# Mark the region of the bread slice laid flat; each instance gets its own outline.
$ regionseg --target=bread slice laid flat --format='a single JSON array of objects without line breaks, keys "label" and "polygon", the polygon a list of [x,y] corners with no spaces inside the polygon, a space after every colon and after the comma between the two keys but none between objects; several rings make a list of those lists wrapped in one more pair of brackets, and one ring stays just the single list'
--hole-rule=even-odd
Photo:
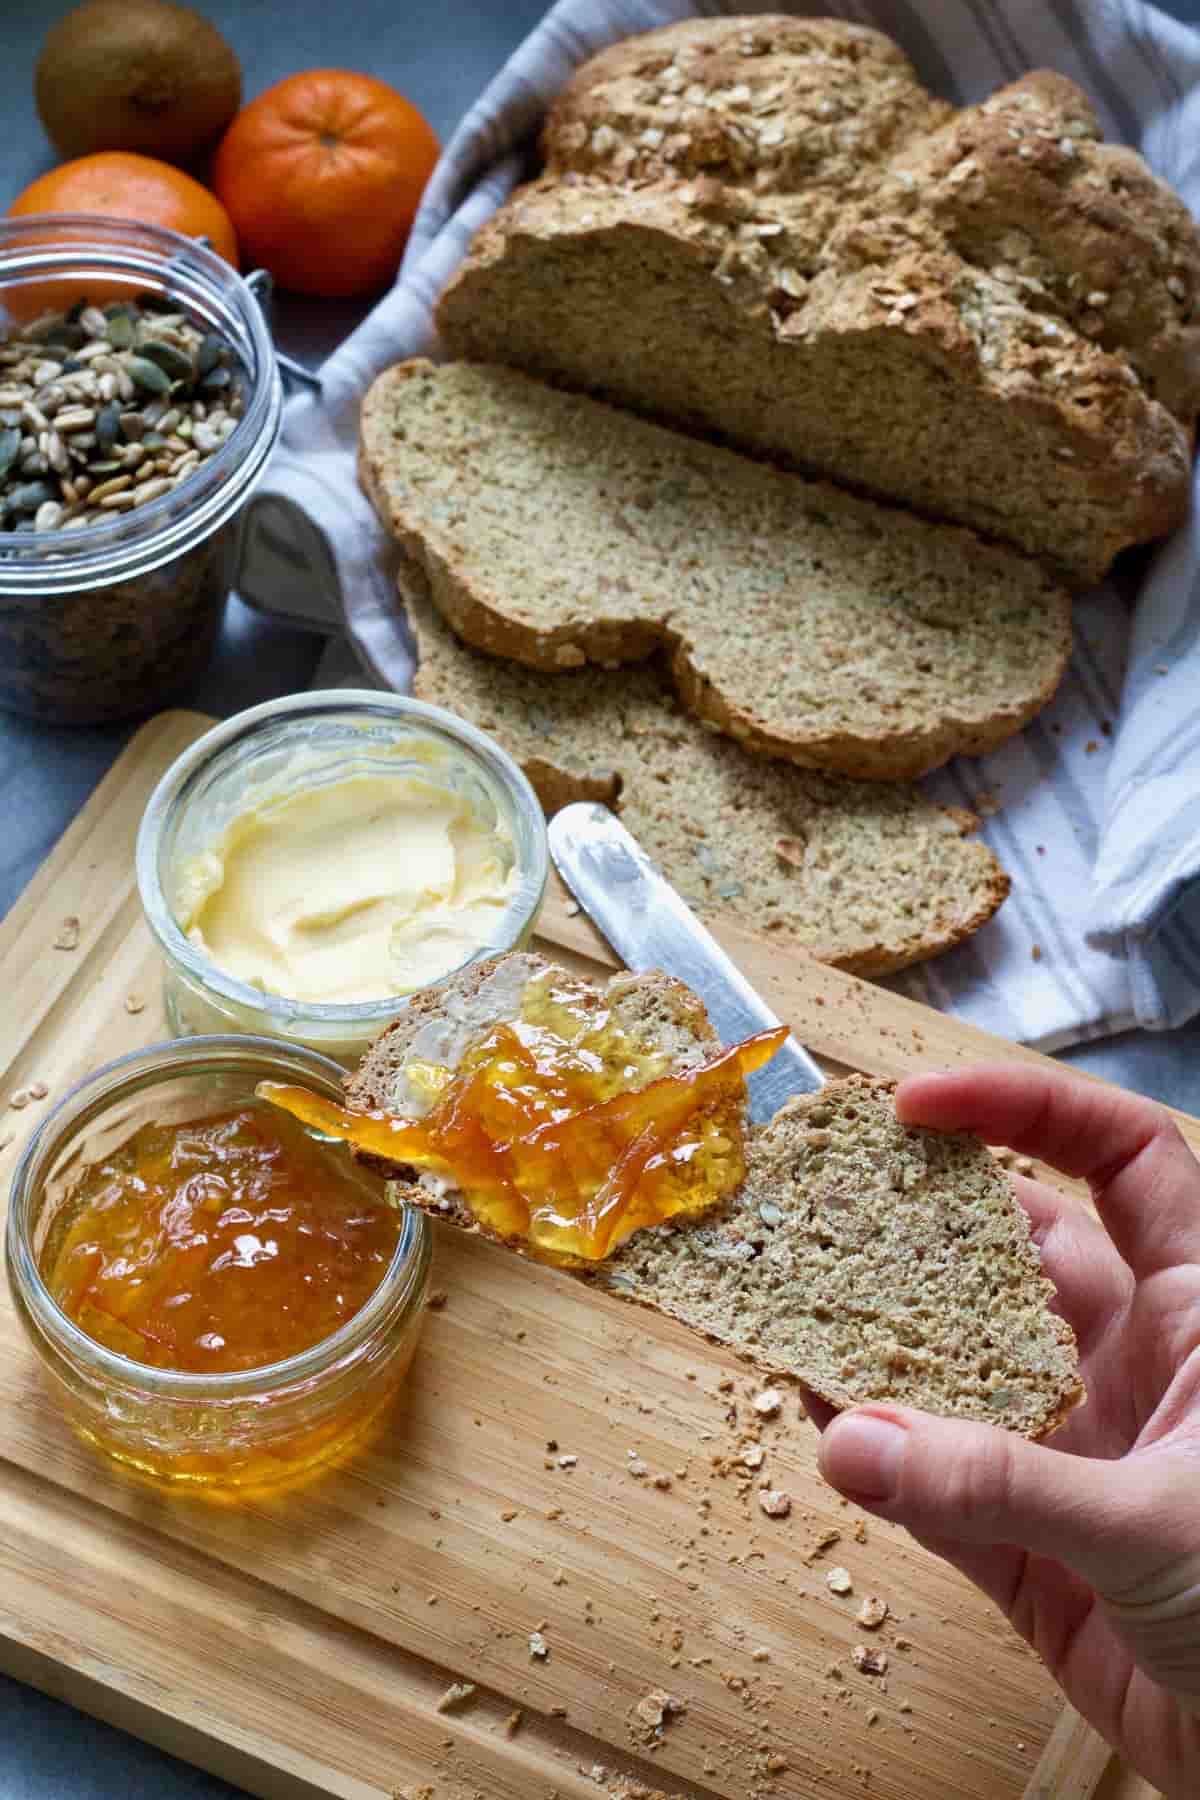
[{"label": "bread slice laid flat", "polygon": [[460,643],[430,605],[423,576],[406,558],[397,579],[419,650],[414,690],[419,698],[462,716],[501,743],[520,762],[549,815],[572,800],[600,800],[614,807],[675,888],[702,915],[721,915],[857,974],[881,974],[933,956],[968,937],[992,916],[1008,893],[1009,879],[988,847],[970,835],[978,822],[970,812],[937,808],[910,784],[854,781],[748,753],[684,713],[656,661],[617,671],[587,670],[548,675],[491,658]]},{"label": "bread slice laid flat", "polygon": [[877,33],[840,21],[767,17],[691,20],[617,44],[583,65],[552,108],[544,130],[545,175],[517,192],[481,232],[436,310],[441,340],[451,355],[512,366],[1006,540],[1040,557],[1080,588],[1098,581],[1120,549],[1167,532],[1186,518],[1200,378],[1200,235],[1183,202],[1128,148],[1104,144],[1087,98],[1063,76],[1037,71],[958,113],[923,91],[902,52]]},{"label": "bread slice laid flat", "polygon": [[[1082,1396],[1073,1333],[1048,1307],[1054,1290],[1042,1273],[1028,1223],[1003,1170],[978,1139],[904,1127],[897,1123],[890,1084],[853,1076],[791,1103],[748,1141],[748,1175],[740,1190],[705,1219],[638,1232],[584,1278],[618,1297],[654,1308],[743,1356],[769,1376],[795,1378],[837,1407],[886,1398],[949,1415],[982,1419],[1039,1438],[1055,1428]],[[412,1115],[428,1104],[404,1073],[413,1058],[455,1067],[473,1037],[494,1023],[519,1017],[526,984],[550,979],[568,984],[575,1004],[590,991],[593,1016],[606,1006],[638,1043],[661,1049],[667,1067],[692,1066],[716,1045],[704,1008],[685,986],[660,974],[616,976],[601,990],[525,952],[479,964],[417,999],[375,1044],[346,1086],[350,1105]],[[402,1198],[467,1230],[480,1230],[460,1195],[440,1181],[396,1169]]]},{"label": "bread slice laid flat", "polygon": [[667,646],[674,683],[687,710],[757,751],[862,778],[911,779],[959,752],[980,753],[1012,735],[1048,701],[1065,669],[1071,641],[1068,597],[1032,561],[955,528],[927,523],[677,434],[581,396],[566,395],[510,370],[419,361],[399,364],[378,378],[363,401],[360,468],[380,515],[424,572],[434,604],[459,635],[480,649],[544,670],[635,661]]}]

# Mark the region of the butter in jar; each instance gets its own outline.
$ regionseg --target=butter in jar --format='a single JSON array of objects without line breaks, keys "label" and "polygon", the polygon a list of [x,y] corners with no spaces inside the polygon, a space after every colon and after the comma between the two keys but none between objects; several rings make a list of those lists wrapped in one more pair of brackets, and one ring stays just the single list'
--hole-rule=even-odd
[{"label": "butter in jar", "polygon": [[399,1013],[409,997],[473,962],[526,943],[544,892],[548,855],[542,809],[520,769],[497,745],[449,713],[400,696],[335,689],[266,703],[213,729],[176,761],[152,796],[138,837],[138,880],[146,916],[164,954],[167,1016],[175,1033],[241,1030],[298,1041],[349,1066]]}]

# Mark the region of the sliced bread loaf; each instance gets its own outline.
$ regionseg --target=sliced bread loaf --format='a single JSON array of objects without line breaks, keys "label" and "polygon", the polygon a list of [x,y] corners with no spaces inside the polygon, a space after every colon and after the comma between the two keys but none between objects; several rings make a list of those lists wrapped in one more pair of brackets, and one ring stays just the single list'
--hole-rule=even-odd
[{"label": "sliced bread loaf", "polygon": [[461,637],[479,648],[547,671],[642,659],[660,645],[669,648],[672,675],[687,710],[757,751],[861,778],[913,778],[958,752],[979,753],[1007,739],[1046,703],[1063,673],[1070,650],[1069,600],[1034,562],[959,529],[925,522],[665,430],[587,398],[558,392],[511,370],[413,361],[397,365],[374,382],[362,406],[360,468],[379,513],[424,572],[434,604]]},{"label": "sliced bread loaf", "polygon": [[1060,75],[1036,72],[961,113],[926,94],[901,52],[876,33],[838,21],[763,17],[688,21],[617,44],[582,66],[551,110],[544,133],[545,175],[518,192],[484,229],[440,300],[436,322],[450,354],[509,365],[1004,539],[1044,559],[1078,587],[1097,581],[1120,549],[1167,532],[1187,515],[1191,448],[1200,389],[1200,235],[1185,206],[1130,149],[1103,144],[1087,98]]},{"label": "sliced bread loaf", "polygon": [[[744,1356],[769,1376],[795,1378],[837,1407],[883,1398],[1004,1425],[1036,1438],[1052,1430],[1081,1396],[1073,1333],[1047,1306],[1053,1294],[1006,1174],[978,1139],[911,1129],[897,1123],[890,1084],[852,1077],[789,1104],[748,1142],[748,1175],[740,1190],[704,1220],[639,1232],[585,1277],[617,1296],[656,1309]],[[693,1066],[716,1042],[702,1005],[688,989],[662,975],[618,975],[599,990],[525,952],[479,965],[416,1000],[373,1047],[346,1086],[350,1105],[411,1116],[425,1109],[427,1086],[409,1084],[404,1071],[411,1059],[456,1067],[470,1041],[492,1024],[518,1018],[529,982],[561,981],[587,1019],[609,1010],[637,1047],[661,1051],[664,1066]],[[397,1169],[402,1198],[467,1230],[480,1230],[461,1196],[442,1182]]]},{"label": "sliced bread loaf", "polygon": [[720,914],[859,974],[881,974],[936,955],[974,932],[991,917],[1008,893],[1008,878],[988,847],[969,835],[978,823],[971,813],[939,809],[909,784],[853,781],[747,753],[684,713],[656,661],[619,671],[589,670],[547,675],[491,658],[462,644],[431,606],[420,569],[404,558],[398,580],[419,653],[414,689],[419,698],[457,713],[497,739],[521,764],[549,815],[572,800],[596,799],[618,808],[626,823],[686,901],[704,915]]}]

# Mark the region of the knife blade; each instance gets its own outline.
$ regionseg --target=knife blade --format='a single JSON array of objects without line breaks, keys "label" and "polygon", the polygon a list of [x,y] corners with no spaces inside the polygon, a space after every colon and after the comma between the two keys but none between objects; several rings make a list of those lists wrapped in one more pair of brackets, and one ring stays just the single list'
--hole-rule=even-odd
[{"label": "knife blade", "polygon": [[[547,827],[551,856],[566,886],[627,966],[636,973],[657,968],[685,983],[700,997],[722,1042],[728,1045],[781,1023],[696,915],[660,873],[634,837],[605,805],[578,801],[558,810]],[[766,1123],[789,1097],[818,1089],[823,1083],[822,1071],[791,1034],[769,1063],[748,1077],[749,1111],[755,1123]]]}]

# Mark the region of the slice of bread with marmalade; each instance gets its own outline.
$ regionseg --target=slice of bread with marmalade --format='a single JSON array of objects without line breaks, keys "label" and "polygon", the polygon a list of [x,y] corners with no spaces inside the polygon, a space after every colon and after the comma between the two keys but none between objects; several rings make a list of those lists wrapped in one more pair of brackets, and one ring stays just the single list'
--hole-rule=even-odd
[{"label": "slice of bread with marmalade", "polygon": [[[896,1120],[891,1084],[854,1076],[787,1104],[769,1125],[748,1133],[748,1172],[739,1190],[703,1218],[640,1231],[582,1278],[620,1298],[653,1308],[743,1356],[769,1377],[791,1377],[839,1408],[868,1400],[891,1399],[947,1415],[993,1422],[1037,1439],[1053,1430],[1082,1396],[1074,1337],[1068,1325],[1048,1309],[1053,1293],[1007,1175],[978,1139],[905,1127]],[[585,1016],[609,1010],[637,1044],[660,1051],[674,1069],[693,1066],[716,1048],[715,1034],[700,1001],[682,984],[660,973],[616,975],[600,989],[528,952],[475,964],[439,989],[423,992],[376,1043],[346,1086],[351,1106],[413,1116],[427,1108],[426,1087],[410,1084],[404,1070],[412,1060],[456,1068],[467,1046],[491,1026],[519,1018],[531,983],[565,984]],[[402,1198],[467,1230],[480,1229],[461,1195],[441,1181],[396,1168]]]}]

